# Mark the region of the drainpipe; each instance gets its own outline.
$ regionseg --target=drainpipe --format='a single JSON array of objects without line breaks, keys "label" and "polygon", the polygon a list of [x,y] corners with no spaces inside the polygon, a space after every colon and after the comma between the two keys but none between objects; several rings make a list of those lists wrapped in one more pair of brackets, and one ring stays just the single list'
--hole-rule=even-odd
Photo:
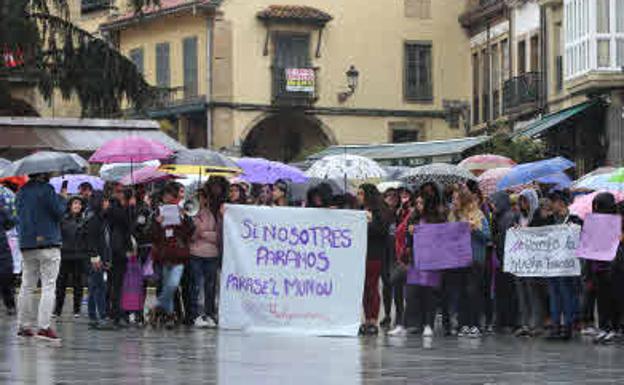
[{"label": "drainpipe", "polygon": [[484,117],[486,121],[486,131],[489,136],[491,129],[491,118],[493,115],[493,101],[492,84],[491,61],[492,57],[491,52],[491,23],[488,19],[487,26],[487,30],[486,63],[487,67],[486,71],[487,75],[487,82],[486,87],[488,95],[488,101],[487,116]]},{"label": "drainpipe", "polygon": [[214,23],[216,16],[216,10],[207,18],[206,49],[206,104],[207,108],[206,113],[206,148],[212,148],[213,144],[213,110],[212,106],[213,84],[213,71]]},{"label": "drainpipe", "polygon": [[541,52],[540,65],[540,73],[539,75],[540,83],[538,99],[539,113],[542,114],[546,113],[548,108],[548,101],[549,79],[548,73],[550,68],[549,63],[549,51],[548,47],[549,39],[548,33],[547,14],[546,5],[540,5],[540,37],[539,35]]}]

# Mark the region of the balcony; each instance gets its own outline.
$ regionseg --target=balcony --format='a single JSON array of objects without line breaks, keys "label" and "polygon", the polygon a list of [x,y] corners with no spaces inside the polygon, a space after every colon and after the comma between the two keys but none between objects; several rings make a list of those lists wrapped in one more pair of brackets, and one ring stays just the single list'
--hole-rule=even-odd
[{"label": "balcony", "polygon": [[271,70],[272,72],[272,103],[279,106],[298,107],[305,107],[314,104],[318,98],[318,68],[306,67],[308,68],[286,68],[274,66]]},{"label": "balcony", "polygon": [[539,99],[541,76],[539,72],[529,72],[513,78],[509,80],[505,81],[503,89],[503,112],[505,115],[516,114],[521,114],[525,112],[533,111],[538,108]]},{"label": "balcony", "polygon": [[163,117],[186,113],[204,111],[206,107],[205,95],[198,95],[195,89],[188,89],[183,86],[178,87],[164,88],[154,88],[150,102],[145,107],[151,117]]}]

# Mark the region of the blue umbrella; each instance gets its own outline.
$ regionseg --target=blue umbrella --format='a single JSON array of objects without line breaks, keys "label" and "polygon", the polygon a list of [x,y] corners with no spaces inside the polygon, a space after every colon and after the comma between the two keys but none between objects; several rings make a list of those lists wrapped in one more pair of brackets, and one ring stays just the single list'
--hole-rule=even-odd
[{"label": "blue umbrella", "polygon": [[538,183],[544,184],[553,185],[552,190],[561,190],[566,189],[571,187],[572,181],[564,172],[557,173],[536,179]]},{"label": "blue umbrella", "polygon": [[562,157],[558,157],[540,161],[523,164],[513,167],[509,173],[496,185],[500,191],[514,186],[531,183],[541,178],[556,174],[575,166],[574,162]]}]

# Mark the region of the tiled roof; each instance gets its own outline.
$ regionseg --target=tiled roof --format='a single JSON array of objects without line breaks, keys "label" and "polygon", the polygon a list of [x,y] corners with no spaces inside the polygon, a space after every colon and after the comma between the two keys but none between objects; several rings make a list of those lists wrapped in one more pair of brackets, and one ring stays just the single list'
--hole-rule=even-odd
[{"label": "tiled roof", "polygon": [[315,23],[324,24],[332,19],[332,16],[325,12],[315,8],[307,6],[283,5],[270,5],[269,7],[263,10],[258,13],[258,19],[264,20],[310,22]]},{"label": "tiled roof", "polygon": [[146,19],[188,10],[199,7],[216,7],[220,2],[220,0],[160,0],[160,6],[150,6],[138,14],[133,11],[127,13],[114,18],[103,24],[101,29],[115,29],[139,20]]}]

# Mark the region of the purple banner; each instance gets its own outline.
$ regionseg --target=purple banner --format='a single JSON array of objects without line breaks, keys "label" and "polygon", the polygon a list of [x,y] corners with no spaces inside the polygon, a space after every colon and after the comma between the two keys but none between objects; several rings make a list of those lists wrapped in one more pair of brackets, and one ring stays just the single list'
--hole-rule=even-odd
[{"label": "purple banner", "polygon": [[621,235],[621,218],[619,215],[603,214],[589,214],[584,221],[580,238],[580,244],[576,252],[577,257],[590,260],[605,261],[611,261],[615,258]]},{"label": "purple banner", "polygon": [[426,270],[430,271],[452,269],[470,266],[472,262],[472,254],[470,228],[467,222],[452,222],[454,223],[432,224],[427,224],[415,226],[414,231],[414,267],[418,270]]}]

